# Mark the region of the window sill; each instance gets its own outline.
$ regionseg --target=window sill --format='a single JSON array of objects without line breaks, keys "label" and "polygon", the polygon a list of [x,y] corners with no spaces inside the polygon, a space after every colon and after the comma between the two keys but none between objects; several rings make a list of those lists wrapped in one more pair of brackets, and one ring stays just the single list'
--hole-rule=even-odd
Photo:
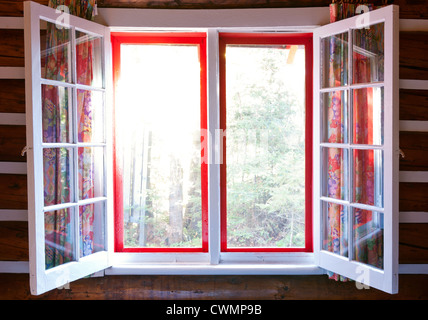
[{"label": "window sill", "polygon": [[[280,255],[276,254],[271,255],[267,254],[262,255],[258,254],[222,254],[220,264],[210,264],[208,258],[208,254],[201,254],[195,260],[195,255],[192,256],[193,261],[183,261],[183,255],[171,255],[160,262],[153,259],[154,255],[119,253],[115,253],[114,257],[115,261],[111,267],[105,270],[105,275],[316,275],[325,274],[324,270],[320,268],[314,263],[313,254],[284,254]],[[146,261],[149,259],[153,261]]]}]

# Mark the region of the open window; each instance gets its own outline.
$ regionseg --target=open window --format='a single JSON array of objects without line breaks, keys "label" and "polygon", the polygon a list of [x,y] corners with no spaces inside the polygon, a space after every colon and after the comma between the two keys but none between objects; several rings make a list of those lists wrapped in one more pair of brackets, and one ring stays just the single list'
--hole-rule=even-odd
[{"label": "open window", "polygon": [[[156,38],[152,32],[139,38],[130,31],[122,34],[128,57],[145,55],[174,55],[194,67],[194,74],[186,74],[186,82],[196,84],[185,96],[193,97],[195,117],[180,118],[178,113],[169,124],[160,110],[155,114],[131,104],[141,98],[133,97],[122,111],[129,113],[145,112],[146,125],[138,126],[138,119],[127,119],[135,122],[134,130],[120,137],[129,149],[118,156],[113,137],[113,95],[112,66],[109,58],[117,43],[111,43],[110,28],[28,1],[25,5],[26,88],[28,195],[31,293],[39,294],[109,267],[131,252],[149,271],[151,260],[145,260],[154,250],[157,258],[164,254],[171,258],[164,261],[162,273],[211,274],[279,274],[287,272],[287,259],[274,260],[296,251],[310,255],[312,265],[391,293],[397,292],[398,270],[398,41],[398,7],[391,6],[314,29],[304,43],[290,42],[283,47],[284,59],[298,59],[302,46],[313,53],[313,79],[302,97],[306,106],[313,99],[313,109],[304,114],[312,114],[313,119],[290,115],[293,119],[304,123],[305,140],[311,140],[313,150],[305,150],[305,177],[314,176],[304,182],[311,187],[302,215],[306,221],[304,239],[280,238],[277,243],[264,243],[251,253],[253,258],[263,256],[262,261],[243,261],[247,248],[219,231],[229,222],[220,219],[220,196],[208,193],[219,188],[220,179],[213,179],[208,167],[183,156],[190,179],[186,186],[201,184],[186,199],[200,205],[199,221],[190,221],[196,228],[188,242],[180,240],[166,243],[149,243],[150,214],[135,213],[132,208],[148,208],[147,194],[169,204],[171,197],[162,193],[165,180],[170,184],[178,175],[156,176],[159,194],[148,188],[149,168],[162,172],[163,168],[150,165],[148,160],[162,149],[179,150],[180,137],[163,145],[153,143],[166,142],[160,131],[154,141],[152,129],[160,125],[170,126],[185,121],[188,128],[194,126],[202,136],[190,139],[189,152],[213,159],[220,159],[221,149],[207,137],[207,116],[222,113],[217,94],[221,83],[219,43],[225,39],[238,58],[236,67],[243,50],[273,48],[272,39],[284,37],[291,41],[292,35],[261,36],[263,43],[238,43],[252,32],[247,30],[237,38],[217,29],[192,30],[187,34],[171,32],[169,37]],[[120,187],[133,165],[133,182],[141,189],[129,189],[126,206]],[[128,230],[117,228],[115,204],[130,223]],[[143,98],[160,96],[168,102],[168,92],[150,91]],[[122,172],[114,172],[114,160],[122,161]],[[174,256],[176,252],[187,255],[186,265]],[[255,50],[245,58],[266,55]],[[133,70],[124,64],[120,71],[132,74]],[[139,90],[135,78],[128,88]],[[305,79],[312,75],[312,67],[307,67]],[[147,70],[165,67],[145,64]],[[159,265],[152,265],[151,274],[158,272]],[[220,176],[220,163],[209,164],[217,168]],[[242,147],[236,134],[236,148]],[[266,137],[261,134],[255,136],[256,141]],[[177,95],[187,87],[177,87]],[[273,253],[266,260],[263,252]],[[220,119],[215,129],[222,130]],[[239,176],[239,161],[234,166]],[[127,241],[117,241],[117,234]],[[113,175],[118,183],[114,190]],[[134,166],[137,154],[140,164]],[[173,108],[162,112],[175,113]],[[278,243],[287,244],[278,249]],[[243,218],[237,215],[234,222]],[[298,141],[302,136],[292,138]]]},{"label": "open window", "polygon": [[388,7],[347,19],[314,30],[314,49],[316,53],[314,72],[314,171],[319,173],[314,175],[315,249],[317,263],[320,267],[388,292],[396,293],[398,289],[398,78],[398,15],[394,7]]},{"label": "open window", "polygon": [[107,240],[112,226],[111,171],[111,150],[108,129],[109,110],[107,106],[110,99],[107,89],[110,75],[107,71],[109,51],[109,30],[103,26],[32,2],[25,2],[26,95],[28,194],[31,293],[39,294],[109,267],[109,252],[113,249]]}]

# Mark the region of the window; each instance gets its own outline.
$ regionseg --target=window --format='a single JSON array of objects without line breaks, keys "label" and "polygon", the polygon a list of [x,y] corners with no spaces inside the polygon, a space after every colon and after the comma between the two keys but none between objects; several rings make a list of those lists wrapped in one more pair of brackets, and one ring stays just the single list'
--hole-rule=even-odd
[{"label": "window", "polygon": [[206,34],[193,32],[188,34],[176,33],[163,34],[153,33],[138,34],[132,33],[112,33],[113,55],[115,74],[115,200],[115,217],[116,221],[115,250],[121,252],[208,252],[207,162],[203,160],[206,147],[202,138],[207,129],[206,96]]},{"label": "window", "polygon": [[224,138],[223,145],[223,162],[221,166],[222,239],[221,243],[222,251],[233,252],[257,251],[262,252],[283,251],[312,251],[312,97],[312,34],[273,35],[268,33],[262,34],[255,33],[249,34],[221,33],[219,37],[220,53],[220,120]]},{"label": "window", "polygon": [[[253,21],[238,21],[229,28],[217,28],[200,21],[202,26],[184,30],[182,21],[177,30],[151,31],[143,35],[127,31],[114,34],[112,44],[109,28],[72,16],[60,20],[55,10],[27,1],[25,8],[27,127],[27,150],[31,293],[39,294],[101,270],[109,274],[319,274],[333,272],[391,293],[397,292],[398,270],[398,128],[397,123],[398,65],[396,40],[398,36],[398,16],[395,5],[321,27],[311,27],[309,34],[298,34],[265,20],[266,32],[258,25],[248,28]],[[300,86],[294,101],[282,82],[290,81],[290,77],[279,77],[304,56],[305,70],[293,74],[293,85]],[[42,47],[49,25],[60,30],[61,41]],[[381,253],[376,261],[362,258],[373,238]],[[372,46],[363,44],[373,30],[384,36]],[[340,192],[334,193],[330,179],[338,167],[341,173],[334,182],[340,183]],[[159,237],[154,237],[151,223],[154,218],[160,220]],[[167,89],[148,86],[169,80],[175,83]],[[113,78],[115,82],[115,97],[124,100],[113,110]],[[62,259],[51,265],[47,263],[51,251]],[[145,55],[144,59],[130,66],[127,61]],[[365,79],[359,78],[362,66],[368,67]],[[151,58],[154,54],[165,63],[157,65]],[[361,123],[365,123],[364,135],[357,135]],[[243,211],[251,213],[250,224],[242,215]],[[160,154],[174,155],[168,161],[161,159]],[[330,117],[330,110],[340,114],[341,118]],[[193,209],[190,220],[182,212]],[[119,73],[130,75],[124,84]],[[80,73],[91,69],[89,79]],[[253,128],[266,130],[243,134]],[[115,68],[112,76],[112,47]],[[260,72],[262,66],[268,66],[267,73]],[[333,226],[341,222],[339,233]],[[53,57],[45,64],[44,55]],[[115,210],[121,223],[114,221]],[[50,130],[54,120],[57,130]],[[178,78],[165,77],[174,73]]]}]

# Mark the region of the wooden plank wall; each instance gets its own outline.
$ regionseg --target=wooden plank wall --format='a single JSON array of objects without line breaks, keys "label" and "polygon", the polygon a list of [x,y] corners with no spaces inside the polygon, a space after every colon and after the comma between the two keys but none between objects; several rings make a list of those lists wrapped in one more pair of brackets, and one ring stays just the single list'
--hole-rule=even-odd
[{"label": "wooden plank wall", "polygon": [[[391,296],[374,289],[359,291],[353,283],[337,283],[322,276],[118,276],[84,279],[71,283],[71,290],[54,290],[37,298],[29,294],[29,278],[27,273],[0,273],[0,299],[344,299],[428,299],[428,275],[400,275],[400,294]],[[25,83],[23,79],[0,79],[0,170],[0,206],[0,261],[28,261],[28,224],[22,217],[22,210],[27,210],[27,186],[25,172],[11,173],[3,169],[12,164],[25,163],[26,159],[21,152],[26,143],[24,124],[12,125],[3,123],[1,117],[7,114],[20,115],[25,114]],[[298,6],[326,6],[330,2],[325,0],[291,1],[245,0],[215,1],[203,0],[197,1],[139,0],[135,1],[113,0],[100,0],[98,5],[106,7],[116,6],[156,8],[176,7],[181,8],[271,7]],[[400,79],[428,80],[428,32],[400,32]],[[428,264],[428,223],[400,223],[399,264]],[[408,172],[428,171],[428,132],[415,132],[411,131],[400,131],[400,147],[405,156],[400,162],[400,170]],[[0,30],[0,67],[24,67],[23,29]],[[409,89],[400,89],[400,120],[428,121],[428,90]],[[428,212],[428,182],[400,182],[400,212]],[[399,0],[401,19],[428,19],[428,1],[411,1]],[[22,17],[22,1],[0,0],[0,16]],[[47,4],[48,0],[39,0],[43,4]]]}]

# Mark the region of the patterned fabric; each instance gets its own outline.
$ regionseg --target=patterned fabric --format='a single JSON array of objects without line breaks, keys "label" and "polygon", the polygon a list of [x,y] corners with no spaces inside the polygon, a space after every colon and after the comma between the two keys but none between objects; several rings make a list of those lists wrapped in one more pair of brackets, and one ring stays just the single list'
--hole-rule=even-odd
[{"label": "patterned fabric", "polygon": [[[383,236],[377,233],[371,233],[372,212],[356,209],[352,212],[344,212],[344,206],[330,203],[327,207],[327,238],[323,248],[329,251],[344,256],[348,256],[348,219],[353,218],[353,231],[354,255],[351,259],[381,268],[383,267]],[[374,205],[374,161],[373,150],[359,152],[354,150],[353,158],[355,169],[353,188],[355,192],[353,201]],[[353,132],[353,143],[362,144],[373,144],[373,131],[370,127],[372,111],[373,89],[369,88],[365,90],[355,90],[353,97],[353,120],[355,124]],[[339,91],[333,91],[329,97],[327,104],[327,138],[330,143],[343,143],[347,140],[345,127],[346,120],[344,95]],[[345,193],[348,187],[345,183],[348,172],[346,166],[347,160],[341,148],[328,148],[328,180],[327,192],[328,196],[337,199],[344,199]],[[337,35],[330,41],[329,86],[334,87],[344,85],[348,78],[348,65],[343,62],[348,60],[347,39],[336,40],[343,35]],[[359,71],[354,73],[354,82],[361,83],[374,82],[371,78],[371,60],[365,56],[354,53],[354,64],[353,69]],[[355,10],[359,4],[337,2],[330,5],[330,23],[355,15]],[[377,48],[368,47],[378,45],[383,42],[383,29],[379,28],[374,30],[361,33],[354,43],[367,44],[366,49],[376,52]],[[344,276],[329,272],[329,278],[339,281],[348,281]],[[370,10],[376,8],[370,4],[366,4]],[[378,61],[379,65],[383,68],[383,63]],[[383,69],[378,72],[383,74]],[[356,241],[364,238],[364,241]]]},{"label": "patterned fabric", "polygon": [[[64,209],[45,213],[45,265],[47,269],[75,260],[73,244],[77,241],[74,238],[72,209]],[[45,148],[43,152],[44,166],[44,200],[45,206],[70,202],[71,198],[72,162],[72,150],[65,148]],[[71,97],[63,87],[53,86],[42,86],[43,141],[47,143],[57,143],[71,142],[69,128],[71,108]],[[42,77],[49,79],[70,82],[71,69],[69,65],[69,53],[70,30],[65,28],[57,28],[53,23],[47,23],[46,54],[42,59]],[[93,160],[90,148],[78,148],[78,175],[80,199],[85,199],[93,197]],[[80,256],[84,256],[93,253],[93,234],[94,204],[79,207]],[[92,80],[92,45],[89,40],[76,46],[77,72],[78,83],[90,85]],[[91,124],[92,120],[90,92],[81,90],[77,95],[79,106],[83,111],[79,120],[79,141],[88,143],[91,135]],[[55,8],[61,5],[66,5],[69,9],[69,13],[88,19],[92,19],[95,0],[65,0],[61,1],[49,0],[49,6]]]}]

